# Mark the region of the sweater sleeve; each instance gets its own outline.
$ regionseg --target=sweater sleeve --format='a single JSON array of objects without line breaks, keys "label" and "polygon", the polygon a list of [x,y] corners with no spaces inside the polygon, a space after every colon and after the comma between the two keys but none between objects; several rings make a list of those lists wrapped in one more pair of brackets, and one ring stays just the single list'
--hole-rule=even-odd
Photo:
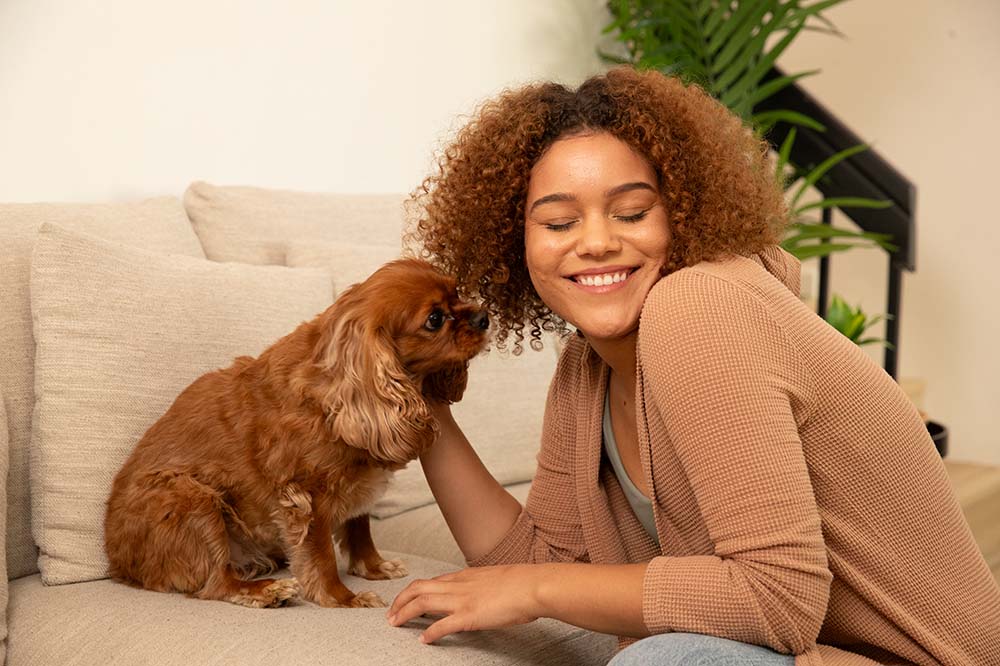
[{"label": "sweater sleeve", "polygon": [[780,652],[798,654],[814,647],[826,612],[832,577],[828,567],[820,520],[796,420],[802,418],[811,381],[796,351],[759,296],[750,289],[707,273],[686,270],[665,278],[651,291],[643,311],[639,340],[639,355],[646,411],[657,410],[664,425],[666,442],[652,441],[654,471],[657,457],[675,454],[692,490],[714,548],[713,555],[653,558],[643,582],[643,618],[651,633],[683,631],[708,634],[770,647]]},{"label": "sweater sleeve", "polygon": [[491,552],[474,560],[467,560],[468,566],[481,566],[518,563],[570,562],[589,562],[583,535],[573,476],[574,463],[571,421],[567,421],[562,405],[567,403],[564,393],[567,358],[564,354],[549,389],[543,421],[541,448],[537,457],[537,468],[525,506],[512,527]]}]

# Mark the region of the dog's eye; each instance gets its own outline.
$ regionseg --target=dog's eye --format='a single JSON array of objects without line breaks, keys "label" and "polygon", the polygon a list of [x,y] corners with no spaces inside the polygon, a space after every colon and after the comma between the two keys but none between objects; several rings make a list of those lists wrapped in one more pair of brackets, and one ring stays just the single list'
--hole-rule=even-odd
[{"label": "dog's eye", "polygon": [[436,309],[431,312],[426,321],[424,327],[431,331],[438,331],[443,325],[446,318],[444,313],[440,309]]}]

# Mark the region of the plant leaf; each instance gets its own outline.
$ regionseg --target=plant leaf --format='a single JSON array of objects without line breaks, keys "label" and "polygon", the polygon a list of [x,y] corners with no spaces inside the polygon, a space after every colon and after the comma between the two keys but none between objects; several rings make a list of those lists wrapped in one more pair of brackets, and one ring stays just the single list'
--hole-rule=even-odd
[{"label": "plant leaf", "polygon": [[748,97],[747,102],[753,107],[798,80],[813,75],[817,74],[822,70],[814,69],[792,75],[781,76],[766,83],[760,86]]},{"label": "plant leaf", "polygon": [[868,144],[859,144],[841,151],[828,158],[812,170],[808,174],[792,198],[790,206],[794,209],[798,201],[804,193],[831,169],[838,164],[843,161],[858,153],[868,149]]},{"label": "plant leaf", "polygon": [[801,113],[788,110],[770,110],[751,115],[751,120],[755,126],[759,127],[764,131],[777,122],[785,122],[789,124],[807,127],[816,131],[821,132],[825,131],[825,127],[817,121]]},{"label": "plant leaf", "polygon": [[790,152],[797,133],[797,128],[793,126],[790,129],[778,152],[778,156],[775,165],[775,172],[779,183],[784,187],[785,183],[785,168],[788,163]]},{"label": "plant leaf", "polygon": [[888,200],[882,200],[859,197],[827,197],[815,202],[809,203],[796,208],[793,212],[797,215],[811,209],[840,208],[856,208],[885,209],[893,206],[893,202]]},{"label": "plant leaf", "polygon": [[841,252],[856,248],[858,245],[840,244],[831,243],[800,246],[787,246],[783,240],[780,246],[801,261],[812,258],[827,256],[834,253]]}]

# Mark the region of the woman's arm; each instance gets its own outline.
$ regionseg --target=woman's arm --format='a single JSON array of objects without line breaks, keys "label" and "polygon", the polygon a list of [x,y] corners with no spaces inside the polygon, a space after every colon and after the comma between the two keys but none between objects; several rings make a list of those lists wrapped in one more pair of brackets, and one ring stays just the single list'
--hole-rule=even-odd
[{"label": "woman's arm", "polygon": [[490,553],[511,529],[522,511],[520,503],[496,481],[483,464],[453,418],[449,405],[437,403],[431,407],[440,427],[439,439],[419,457],[425,476],[450,530],[467,560],[475,560]]},{"label": "woman's arm", "polygon": [[814,380],[774,309],[755,290],[707,271],[679,271],[661,280],[647,298],[640,327],[638,357],[641,362],[645,403],[658,414],[668,446],[652,447],[652,468],[679,463],[713,545],[712,555],[654,558],[647,569],[643,602],[645,622],[652,632],[688,631],[768,646],[780,652],[798,654],[814,646],[826,613],[831,584],[821,520],[799,427],[810,420]]},{"label": "woman's arm", "polygon": [[571,343],[562,356],[547,395],[537,467],[524,509],[490,474],[456,423],[448,406],[435,403],[432,408],[440,428],[439,438],[420,459],[425,475],[447,523],[470,566],[484,566],[501,564],[586,561],[588,556],[578,512],[574,475],[574,433],[569,425],[575,420],[564,410],[576,405],[574,372],[579,363],[582,346]]},{"label": "woman's arm", "polygon": [[600,565],[576,563],[549,563],[537,565],[515,565],[473,568],[412,583],[397,596],[388,612],[389,623],[397,626],[425,613],[445,615],[421,634],[421,642],[430,643],[454,632],[492,628],[529,622],[541,617],[551,617],[573,625],[604,633],[644,638],[650,633],[643,622],[642,604],[643,584],[647,563],[619,565]]}]

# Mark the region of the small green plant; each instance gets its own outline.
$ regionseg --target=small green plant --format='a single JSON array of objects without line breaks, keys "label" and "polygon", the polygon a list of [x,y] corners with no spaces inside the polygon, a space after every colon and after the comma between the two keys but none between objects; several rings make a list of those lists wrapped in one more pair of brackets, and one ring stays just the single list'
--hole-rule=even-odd
[{"label": "small green plant", "polygon": [[894,348],[889,342],[883,339],[870,337],[862,338],[866,331],[883,319],[881,315],[870,317],[862,310],[860,306],[852,307],[845,302],[841,297],[835,294],[832,298],[826,316],[826,321],[832,326],[857,345],[862,346],[870,344],[882,344],[887,347]]}]

